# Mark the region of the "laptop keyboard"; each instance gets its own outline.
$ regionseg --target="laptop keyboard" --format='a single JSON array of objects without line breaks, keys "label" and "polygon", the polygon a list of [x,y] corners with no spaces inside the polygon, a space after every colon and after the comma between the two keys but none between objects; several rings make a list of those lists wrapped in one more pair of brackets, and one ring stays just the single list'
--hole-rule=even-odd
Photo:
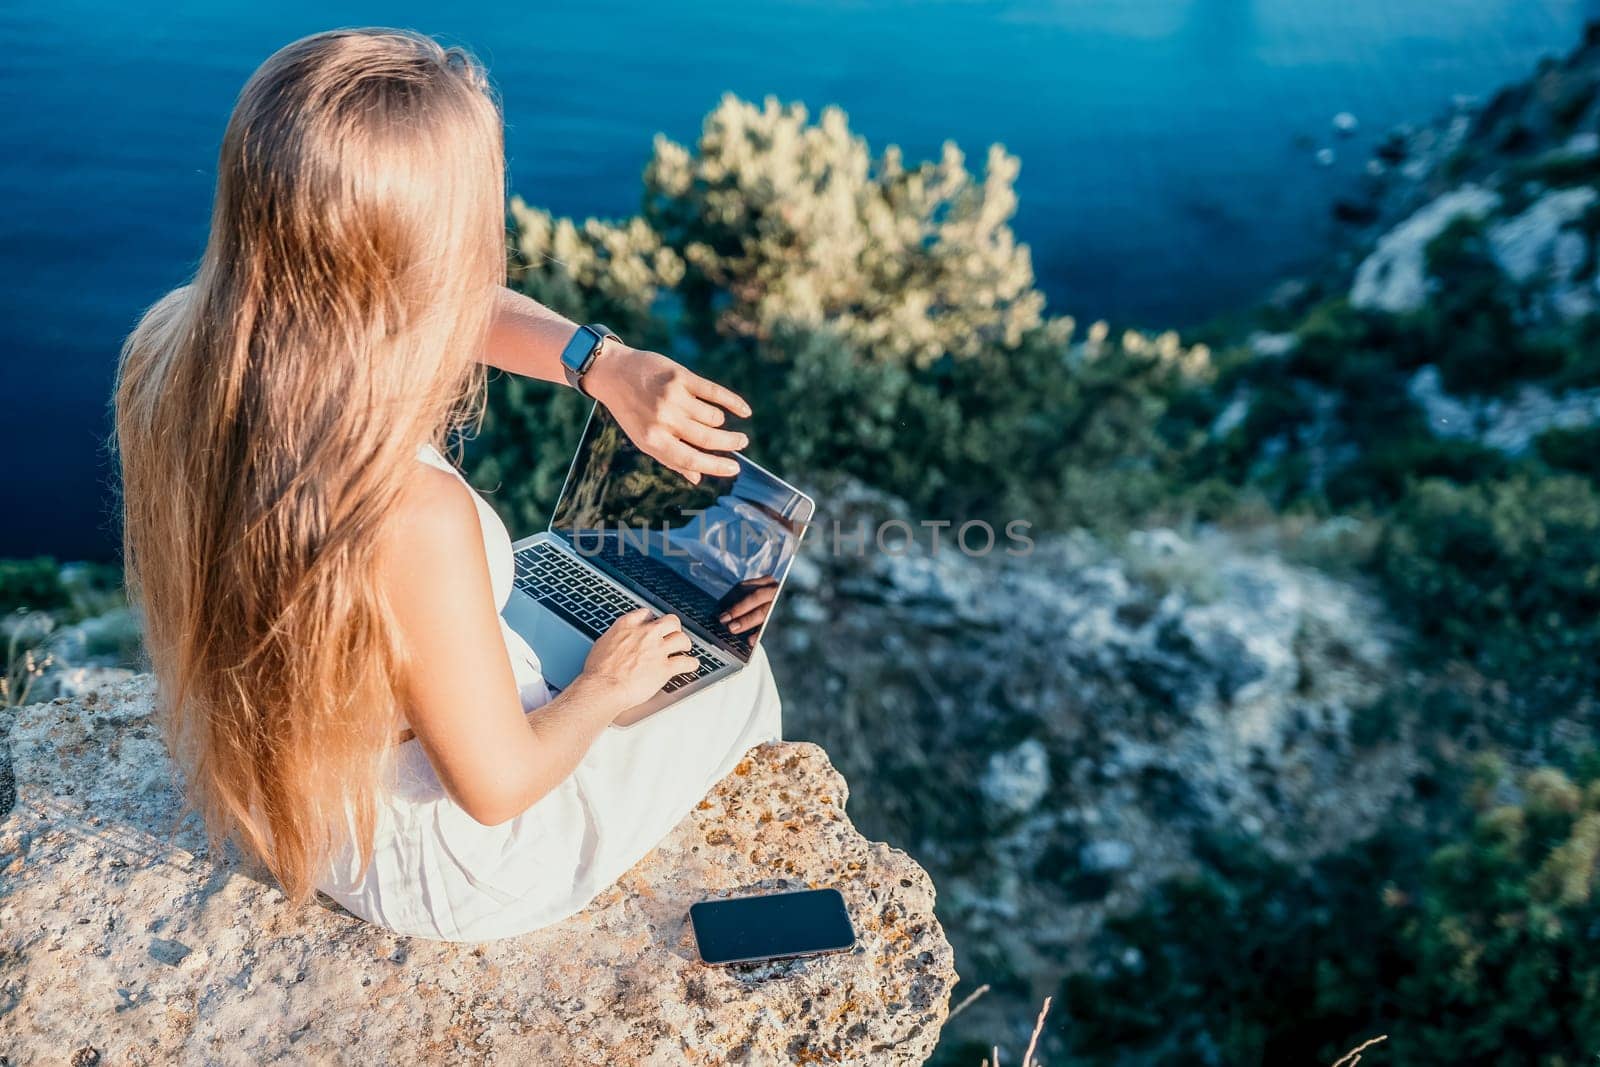
[{"label": "laptop keyboard", "polygon": [[694,622],[704,630],[717,635],[745,656],[749,657],[751,649],[748,635],[733,634],[717,618],[718,602],[696,585],[642,552],[607,542],[596,554],[618,573],[622,574],[635,584],[658,597],[661,601],[673,605],[679,616]]},{"label": "laptop keyboard", "polygon": [[[515,553],[515,586],[590,638],[599,638],[617,618],[644,605],[626,596],[612,584],[547,541],[540,541]],[[686,631],[692,642],[692,652],[699,662],[698,670],[673,677],[663,688],[663,692],[673,692],[727,665],[693,636]]]}]

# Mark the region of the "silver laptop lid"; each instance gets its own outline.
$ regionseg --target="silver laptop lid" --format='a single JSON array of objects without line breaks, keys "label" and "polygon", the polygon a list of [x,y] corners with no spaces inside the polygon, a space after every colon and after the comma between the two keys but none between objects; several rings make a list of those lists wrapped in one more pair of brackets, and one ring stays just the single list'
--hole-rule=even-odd
[{"label": "silver laptop lid", "polygon": [[[704,476],[697,486],[637,449],[603,406],[595,404],[548,529],[593,565],[682,618],[684,623],[741,661],[747,661],[758,641],[814,510],[810,498],[739,454],[740,474],[725,478]],[[748,624],[738,633],[730,628],[735,619]]]}]

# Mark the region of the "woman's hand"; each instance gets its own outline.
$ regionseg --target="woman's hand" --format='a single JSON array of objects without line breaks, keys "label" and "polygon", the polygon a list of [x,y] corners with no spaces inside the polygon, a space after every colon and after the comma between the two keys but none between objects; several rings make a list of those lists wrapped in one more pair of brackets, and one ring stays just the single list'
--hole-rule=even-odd
[{"label": "woman's hand", "polygon": [[631,440],[646,453],[697,485],[703,475],[731,477],[739,473],[737,461],[719,453],[738,452],[749,443],[744,434],[722,428],[728,411],[741,417],[750,417],[751,407],[738,395],[657,353],[630,348],[610,339],[585,375],[586,390],[608,409]]},{"label": "woman's hand", "polygon": [[653,616],[649,608],[639,608],[620,617],[593,645],[586,659],[583,676],[606,687],[616,702],[618,714],[644,703],[677,675],[695,672],[700,664],[691,651],[691,639],[683,631],[676,615]]},{"label": "woman's hand", "polygon": [[778,583],[770,575],[742,582],[734,587],[724,599],[725,603],[731,602],[729,606],[719,614],[718,621],[722,622],[731,633],[738,634],[758,629],[766,620],[778,590]]},{"label": "woman's hand", "polygon": [[[752,413],[748,404],[733,392],[697,375],[660,354],[634,349],[613,338],[606,341],[585,375],[585,391],[605,405],[637,447],[697,485],[703,475],[736,476],[739,465],[722,453],[739,451],[748,444],[743,434],[722,429],[728,411],[746,419]],[[578,328],[573,322],[523,294],[502,287],[497,296],[495,310],[481,360],[492,366],[558,384],[566,380],[559,356]]]}]

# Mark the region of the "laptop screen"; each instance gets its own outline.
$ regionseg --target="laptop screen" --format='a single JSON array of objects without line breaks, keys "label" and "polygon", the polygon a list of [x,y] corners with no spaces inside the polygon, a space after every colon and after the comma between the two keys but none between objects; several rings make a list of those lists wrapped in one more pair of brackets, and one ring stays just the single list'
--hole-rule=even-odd
[{"label": "laptop screen", "polygon": [[811,517],[810,499],[743,457],[735,455],[741,469],[737,477],[703,477],[697,486],[636,448],[606,409],[595,405],[549,528],[592,564],[697,626],[727,652],[748,660]]}]

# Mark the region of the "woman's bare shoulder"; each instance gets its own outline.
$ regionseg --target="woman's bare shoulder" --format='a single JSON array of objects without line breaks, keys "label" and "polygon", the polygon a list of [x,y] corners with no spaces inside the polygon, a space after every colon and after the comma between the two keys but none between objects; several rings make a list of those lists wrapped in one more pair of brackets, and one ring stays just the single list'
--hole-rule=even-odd
[{"label": "woman's bare shoulder", "polygon": [[463,677],[500,680],[512,694],[516,691],[499,631],[499,621],[477,507],[470,490],[453,474],[418,461],[408,476],[385,532],[379,558],[379,579],[407,651],[407,685],[414,705],[406,712],[413,729],[432,711],[454,709],[454,702],[435,686],[439,679],[451,679],[450,686],[459,688]]},{"label": "woman's bare shoulder", "polygon": [[468,571],[487,569],[479,516],[469,489],[451,473],[419,461],[407,477],[390,522],[386,524],[381,549],[385,573],[394,581],[407,582],[420,579],[436,583],[440,577],[456,576]]}]

